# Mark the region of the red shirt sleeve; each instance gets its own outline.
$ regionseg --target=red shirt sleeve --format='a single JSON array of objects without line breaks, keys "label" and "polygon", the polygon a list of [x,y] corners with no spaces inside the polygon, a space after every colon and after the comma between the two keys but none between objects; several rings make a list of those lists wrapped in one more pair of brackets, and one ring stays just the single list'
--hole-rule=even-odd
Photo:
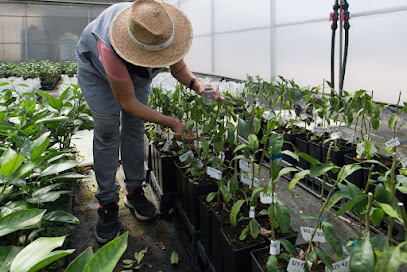
[{"label": "red shirt sleeve", "polygon": [[98,44],[99,58],[101,62],[104,67],[107,74],[111,77],[117,80],[125,80],[129,78],[130,78],[130,76],[127,69],[125,64],[114,54],[108,46],[99,39],[98,40]]}]

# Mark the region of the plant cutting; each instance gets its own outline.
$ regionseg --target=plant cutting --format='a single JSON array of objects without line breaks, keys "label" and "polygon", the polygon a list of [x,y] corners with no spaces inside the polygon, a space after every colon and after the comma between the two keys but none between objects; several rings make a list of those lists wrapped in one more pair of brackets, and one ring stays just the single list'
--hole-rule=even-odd
[{"label": "plant cutting", "polygon": [[[308,246],[305,256],[305,260],[313,263],[312,267],[316,267],[318,258],[322,261],[325,266],[330,268],[332,267],[332,263],[329,257],[323,250],[319,248],[319,242],[314,246],[313,242],[316,237],[319,239],[323,237],[327,240],[335,254],[339,256],[343,255],[342,246],[338,237],[333,229],[331,224],[322,220],[322,214],[325,208],[331,208],[328,205],[337,185],[344,181],[349,175],[361,168],[361,166],[357,164],[346,165],[340,168],[331,163],[321,163],[313,158],[312,158],[306,154],[300,153],[300,155],[309,161],[313,165],[310,170],[304,170],[297,173],[290,183],[289,188],[291,190],[301,178],[308,174],[312,177],[325,176],[328,171],[335,169],[339,169],[336,181],[332,186],[324,201],[322,193],[320,199],[320,209],[317,217],[313,217],[316,222],[315,227],[308,229],[303,227],[302,234],[307,236]],[[304,266],[308,266],[306,262]]]}]

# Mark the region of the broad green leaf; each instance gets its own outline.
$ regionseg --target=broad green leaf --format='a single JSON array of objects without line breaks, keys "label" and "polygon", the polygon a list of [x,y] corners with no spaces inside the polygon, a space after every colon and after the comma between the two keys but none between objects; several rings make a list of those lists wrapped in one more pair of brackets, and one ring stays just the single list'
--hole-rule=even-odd
[{"label": "broad green leaf", "polygon": [[246,121],[245,121],[240,118],[239,119],[239,133],[242,137],[247,138],[247,137],[249,134],[249,127]]},{"label": "broad green leaf", "polygon": [[212,192],[208,194],[206,198],[207,203],[208,202],[212,202],[213,199],[217,196],[217,192]]},{"label": "broad green leaf", "polygon": [[299,156],[293,152],[289,150],[285,150],[281,152],[283,154],[289,156],[297,161],[299,161]]},{"label": "broad green leaf", "polygon": [[209,154],[209,144],[207,140],[203,137],[200,137],[200,141],[202,145],[202,153],[203,151],[202,155],[205,156],[208,154]]},{"label": "broad green leaf", "polygon": [[43,268],[61,258],[67,255],[72,254],[75,250],[76,249],[72,249],[68,250],[57,250],[49,253],[47,257],[38,263],[27,272],[34,272],[38,271]]},{"label": "broad green leaf", "polygon": [[297,183],[307,175],[311,172],[310,171],[308,168],[307,170],[303,170],[295,174],[290,183],[288,189],[291,190],[292,190]]},{"label": "broad green leaf", "polygon": [[289,229],[291,224],[290,218],[290,214],[287,208],[283,202],[279,201],[276,202],[277,219],[280,229],[282,233],[286,233]]},{"label": "broad green leaf", "polygon": [[32,197],[38,196],[49,192],[58,187],[62,185],[62,183],[54,183],[56,184],[49,185],[45,187],[41,188],[37,190],[32,193]]},{"label": "broad green leaf", "polygon": [[5,186],[5,189],[4,186],[1,186],[0,189],[2,192],[0,195],[0,202],[6,202],[12,195],[14,190],[14,186],[12,185],[10,186]]},{"label": "broad green leaf", "polygon": [[353,206],[354,206],[360,202],[366,199],[367,197],[368,196],[364,194],[356,196],[354,199],[350,200],[352,201],[347,202],[340,208],[336,214],[336,216],[340,216],[344,214],[346,212],[351,210]]},{"label": "broad green leaf", "polygon": [[338,168],[332,163],[326,163],[322,164],[323,163],[319,164],[315,164],[311,167],[310,172],[310,176],[313,177],[318,177],[323,175],[329,171],[334,168]]},{"label": "broad green leaf", "polygon": [[21,166],[18,168],[16,172],[14,172],[13,178],[26,177],[26,175],[29,175],[33,169],[35,169],[39,164],[38,160],[37,162],[28,161],[30,162],[25,163]]},{"label": "broad green leaf", "polygon": [[179,257],[177,252],[175,251],[173,251],[170,258],[171,264],[178,264],[179,260]]},{"label": "broad green leaf", "polygon": [[65,211],[54,211],[44,215],[43,219],[49,221],[63,222],[75,224],[79,224],[80,222],[78,218],[71,214]]},{"label": "broad green leaf", "polygon": [[35,122],[35,124],[48,123],[62,123],[70,119],[66,116],[59,116],[57,117],[48,117],[40,119]]},{"label": "broad green leaf", "polygon": [[249,134],[248,137],[248,141],[247,146],[251,149],[249,150],[256,151],[259,149],[259,142],[257,136],[254,134]]},{"label": "broad green leaf", "polygon": [[256,117],[255,116],[253,120],[254,128],[254,133],[257,134],[259,133],[261,127],[261,123],[260,119],[259,119]]},{"label": "broad green leaf", "polygon": [[344,198],[344,194],[340,191],[339,191],[335,193],[330,197],[327,208],[327,210],[331,209],[337,202]]},{"label": "broad green leaf", "polygon": [[325,235],[326,240],[327,240],[335,254],[341,257],[343,254],[343,249],[341,241],[332,227],[329,227],[323,226],[323,230]]},{"label": "broad green leaf", "polygon": [[128,237],[128,232],[125,232],[124,234],[106,244],[96,252],[87,265],[84,272],[92,272],[96,271],[111,272],[115,267],[117,263],[127,247]]},{"label": "broad green leaf", "polygon": [[388,247],[388,238],[386,236],[382,235],[375,235],[371,240],[372,248],[375,250],[379,250],[383,251],[384,249]]},{"label": "broad green leaf", "polygon": [[28,229],[36,227],[38,223],[40,223],[42,218],[46,211],[47,210],[35,209],[29,209],[27,210],[20,210],[12,213],[0,219],[0,237],[16,231],[22,229]]},{"label": "broad green leaf", "polygon": [[19,201],[11,202],[10,202],[4,205],[1,209],[1,217],[4,217],[14,212],[21,210],[26,210],[32,208],[32,207],[30,204],[23,200],[17,200]]},{"label": "broad green leaf", "polygon": [[403,222],[403,220],[396,210],[391,207],[390,205],[383,203],[377,203],[387,215],[400,221],[401,222]]},{"label": "broad green leaf", "polygon": [[31,159],[31,161],[35,161],[45,150],[49,145],[50,143],[49,139],[50,131],[48,131],[40,136],[40,137],[33,141],[31,141],[27,140],[22,148],[21,153],[22,154],[26,157]]},{"label": "broad green leaf", "polygon": [[12,160],[19,155],[18,154],[18,153],[11,148],[9,148],[5,151],[4,151],[0,158],[0,166],[1,166],[8,162]]},{"label": "broad green leaf", "polygon": [[371,120],[372,128],[376,130],[379,128],[380,124],[380,119],[378,117],[375,117],[371,118]]},{"label": "broad green leaf", "polygon": [[375,201],[382,203],[391,204],[391,198],[392,196],[390,191],[386,189],[384,185],[381,183],[377,185],[374,192],[374,197]]},{"label": "broad green leaf", "polygon": [[253,219],[250,219],[249,224],[249,228],[251,236],[255,239],[256,239],[259,234],[260,228],[260,226],[258,222],[255,218],[251,218]]},{"label": "broad green leaf", "polygon": [[229,191],[228,190],[227,186],[225,184],[221,184],[220,186],[220,190],[223,197],[223,199],[225,203],[229,203],[229,202],[231,199],[231,195]]},{"label": "broad green leaf", "polygon": [[26,272],[31,270],[37,264],[44,260],[48,257],[52,250],[56,248],[61,247],[65,239],[65,235],[61,237],[43,237],[39,238],[31,243],[20,251],[17,255],[12,263],[11,267],[10,272]]},{"label": "broad green leaf", "polygon": [[141,262],[148,250],[148,247],[146,247],[146,248],[137,253],[137,257],[136,255],[135,253],[135,258],[138,264],[142,263]]},{"label": "broad green leaf", "polygon": [[69,161],[65,161],[53,164],[44,170],[40,175],[42,177],[59,173],[75,167],[80,163],[76,161],[71,161],[67,160]]},{"label": "broad green leaf", "polygon": [[271,156],[275,156],[276,155],[281,154],[283,145],[284,143],[284,138],[282,134],[276,133],[275,134],[274,132],[270,134],[269,139],[269,148]]},{"label": "broad green leaf", "polygon": [[94,255],[91,246],[90,246],[84,251],[70,263],[65,272],[80,272],[84,271],[86,266],[90,260]]},{"label": "broad green leaf", "polygon": [[341,182],[354,172],[362,168],[359,164],[348,164],[344,166],[343,166],[339,172],[338,175],[339,182]]},{"label": "broad green leaf", "polygon": [[239,145],[234,149],[233,153],[235,153],[244,148],[245,148],[249,147],[245,144],[241,144]]},{"label": "broad green leaf", "polygon": [[234,174],[230,180],[229,189],[230,187],[230,192],[234,195],[237,191],[239,188],[239,181],[237,176],[235,173],[235,176]]},{"label": "broad green leaf", "polygon": [[87,177],[86,175],[83,175],[79,173],[72,172],[70,173],[65,173],[61,175],[56,176],[52,178],[50,179],[52,180],[74,180],[83,179]]},{"label": "broad green leaf", "polygon": [[279,271],[278,264],[276,256],[272,255],[271,254],[268,258],[266,265],[267,271],[268,272],[274,272]]},{"label": "broad green leaf", "polygon": [[22,164],[24,160],[24,156],[20,154],[16,154],[18,155],[9,161],[3,164],[2,165],[0,169],[0,173],[5,176],[10,177]]},{"label": "broad green leaf", "polygon": [[375,271],[374,270],[374,254],[371,243],[368,239],[362,239],[364,240],[358,242],[352,251],[350,258],[350,262],[349,267],[350,267],[350,271],[355,272]]},{"label": "broad green leaf", "polygon": [[22,249],[22,247],[12,246],[1,246],[0,249],[0,272],[8,272],[15,257]]},{"label": "broad green leaf", "polygon": [[280,241],[283,246],[286,250],[292,254],[295,254],[297,252],[295,248],[289,241],[285,239],[281,239]]},{"label": "broad green leaf", "polygon": [[327,267],[331,270],[333,270],[332,264],[330,259],[326,252],[324,251],[319,248],[315,248],[315,250],[317,254],[321,260],[325,265]]},{"label": "broad green leaf", "polygon": [[388,248],[379,254],[376,264],[375,269],[375,271],[380,272],[398,272],[401,264],[401,255],[400,248],[401,244],[399,245]]},{"label": "broad green leaf", "polygon": [[388,127],[392,130],[393,130],[396,124],[398,118],[397,114],[395,114],[391,116],[388,122]]},{"label": "broad green leaf", "polygon": [[234,204],[231,211],[230,216],[231,225],[234,227],[238,226],[237,225],[237,216],[240,211],[242,205],[244,204],[245,200],[239,200],[234,203]]},{"label": "broad green leaf", "polygon": [[378,226],[380,224],[384,217],[384,211],[382,209],[378,208],[372,208],[370,212],[370,219],[371,223],[375,226]]},{"label": "broad green leaf", "polygon": [[308,154],[304,153],[300,153],[300,156],[308,162],[312,164],[312,165],[316,165],[321,163],[319,161]]},{"label": "broad green leaf", "polygon": [[68,194],[72,192],[70,191],[50,191],[52,192],[45,193],[38,196],[26,199],[27,202],[34,204],[42,203],[47,202],[53,202],[59,198],[60,198],[61,194]]}]

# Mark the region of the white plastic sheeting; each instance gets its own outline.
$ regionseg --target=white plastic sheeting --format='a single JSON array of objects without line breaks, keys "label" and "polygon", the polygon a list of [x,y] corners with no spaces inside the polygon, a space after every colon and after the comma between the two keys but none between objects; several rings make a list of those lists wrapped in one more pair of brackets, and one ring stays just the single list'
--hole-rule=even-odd
[{"label": "white plastic sheeting", "polygon": [[[255,1],[239,0],[181,0],[176,3],[191,19],[194,29],[195,38],[191,50],[185,58],[191,69],[198,72],[211,73],[245,80],[246,74],[259,75],[268,81],[277,74],[293,80],[301,86],[317,86],[322,84],[324,80],[330,81],[331,24],[328,20],[335,0],[315,0],[311,1],[293,0],[259,0]],[[374,100],[396,104],[399,91],[403,91],[402,99],[407,100],[407,65],[407,49],[407,36],[403,34],[407,25],[407,2],[403,0],[348,0],[351,19],[348,59],[344,89],[351,92],[363,89],[374,92]],[[338,49],[339,45],[339,26],[336,35],[336,55],[335,59],[336,87],[338,87],[339,67]]]}]

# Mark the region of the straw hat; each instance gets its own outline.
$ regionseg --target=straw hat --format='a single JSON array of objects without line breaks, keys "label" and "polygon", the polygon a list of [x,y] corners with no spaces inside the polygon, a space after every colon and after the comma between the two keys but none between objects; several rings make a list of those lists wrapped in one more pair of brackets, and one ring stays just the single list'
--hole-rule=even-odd
[{"label": "straw hat", "polygon": [[118,13],[111,24],[109,32],[109,37],[113,47],[119,56],[128,62],[138,66],[157,68],[171,65],[177,62],[183,58],[189,50],[192,42],[192,27],[190,22],[186,15],[180,10],[169,4],[152,0],[135,0],[131,6]]}]

